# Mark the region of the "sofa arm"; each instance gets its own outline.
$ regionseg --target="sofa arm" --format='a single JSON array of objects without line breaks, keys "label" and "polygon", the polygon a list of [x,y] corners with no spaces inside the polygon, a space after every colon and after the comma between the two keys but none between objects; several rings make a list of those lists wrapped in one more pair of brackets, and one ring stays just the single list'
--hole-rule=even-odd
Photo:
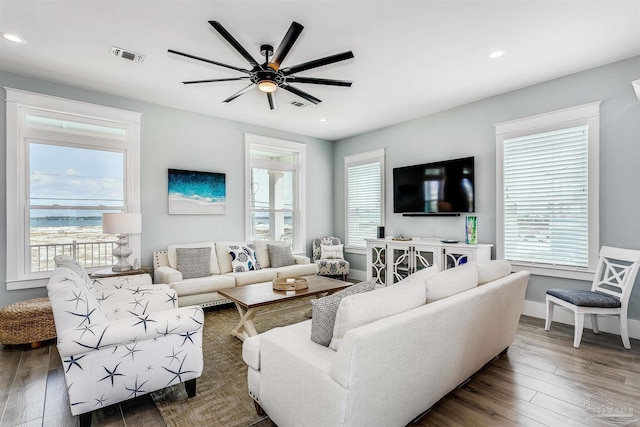
[{"label": "sofa arm", "polygon": [[161,283],[168,284],[174,282],[182,281],[183,279],[181,272],[172,268],[168,266],[162,266],[154,270],[154,283]]},{"label": "sofa arm", "polygon": [[151,291],[147,290],[132,294],[125,291],[104,291],[95,294],[106,316],[109,321],[174,309],[178,306],[178,299],[176,291],[163,284],[163,289]]},{"label": "sofa arm", "polygon": [[96,291],[129,288],[134,288],[138,286],[143,286],[152,285],[151,275],[147,274],[135,274],[137,275],[132,275],[98,278],[92,279],[92,285]]},{"label": "sofa arm", "polygon": [[310,258],[304,255],[295,255],[293,256],[296,263],[297,264],[310,264]]},{"label": "sofa arm", "polygon": [[147,314],[134,316],[127,318],[92,325],[86,324],[82,327],[63,331],[58,333],[57,347],[61,357],[67,357],[105,348],[126,345],[140,341],[149,340],[173,334],[183,337],[185,342],[198,340],[201,344],[202,334],[202,327],[204,323],[204,315],[201,306],[191,306]]}]

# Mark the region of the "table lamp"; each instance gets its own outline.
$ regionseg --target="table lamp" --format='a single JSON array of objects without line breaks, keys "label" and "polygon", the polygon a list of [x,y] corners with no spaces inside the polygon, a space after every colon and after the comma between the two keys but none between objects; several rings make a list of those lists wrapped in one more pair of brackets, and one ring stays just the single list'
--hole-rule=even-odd
[{"label": "table lamp", "polygon": [[130,271],[132,268],[127,259],[132,252],[128,245],[128,235],[141,233],[141,213],[103,213],[102,222],[103,233],[108,234],[117,235],[118,239],[116,243],[117,245],[113,250],[112,254],[119,261],[112,267],[112,271],[117,272]]}]

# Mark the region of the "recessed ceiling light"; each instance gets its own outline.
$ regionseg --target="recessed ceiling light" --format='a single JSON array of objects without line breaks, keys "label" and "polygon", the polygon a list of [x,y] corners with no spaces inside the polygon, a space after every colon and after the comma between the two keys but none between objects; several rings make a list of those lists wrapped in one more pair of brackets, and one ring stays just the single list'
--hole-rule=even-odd
[{"label": "recessed ceiling light", "polygon": [[5,40],[15,43],[21,44],[25,44],[26,40],[17,35],[8,33],[1,32],[2,36]]},{"label": "recessed ceiling light", "polygon": [[320,118],[319,121],[322,122],[326,122],[329,120],[325,118]]},{"label": "recessed ceiling light", "polygon": [[489,54],[489,58],[494,59],[498,58],[504,55],[504,51],[500,50],[495,50]]}]

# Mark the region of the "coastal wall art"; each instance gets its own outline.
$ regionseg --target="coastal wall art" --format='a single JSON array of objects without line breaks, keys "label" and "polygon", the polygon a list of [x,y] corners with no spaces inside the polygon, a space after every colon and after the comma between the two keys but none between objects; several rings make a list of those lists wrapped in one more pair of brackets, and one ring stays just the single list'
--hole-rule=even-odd
[{"label": "coastal wall art", "polygon": [[168,169],[168,214],[226,214],[226,177],[224,173],[192,171],[175,169]]}]

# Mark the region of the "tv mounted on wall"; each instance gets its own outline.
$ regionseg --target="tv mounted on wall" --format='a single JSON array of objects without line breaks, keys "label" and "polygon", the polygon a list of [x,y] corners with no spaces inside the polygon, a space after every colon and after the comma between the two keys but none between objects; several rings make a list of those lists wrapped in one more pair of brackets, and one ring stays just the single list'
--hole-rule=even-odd
[{"label": "tv mounted on wall", "polygon": [[457,215],[464,213],[475,212],[474,169],[474,157],[456,159],[396,168],[393,169],[394,201],[394,213],[402,213],[406,215]]}]

